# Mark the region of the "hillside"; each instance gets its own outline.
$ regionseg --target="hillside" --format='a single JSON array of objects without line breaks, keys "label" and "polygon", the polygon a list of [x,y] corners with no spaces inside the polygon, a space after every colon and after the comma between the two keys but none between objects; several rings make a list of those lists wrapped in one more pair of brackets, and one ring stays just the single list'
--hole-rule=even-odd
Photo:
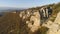
[{"label": "hillside", "polygon": [[[39,11],[41,8],[42,7],[46,7],[51,6],[53,8],[53,12],[51,17],[48,19],[46,20],[48,20],[47,23],[48,21],[55,22],[55,20],[57,16],[58,12],[60,12],[60,3],[56,3],[58,4],[52,4],[39,7],[33,8],[31,8],[17,12],[18,13],[9,12],[4,15],[5,16],[0,17],[0,34],[46,34],[47,31],[49,31],[49,28],[43,24],[45,26],[40,26],[41,21],[40,23],[41,19],[40,16],[41,18]],[[32,26],[31,24],[32,22]]]}]

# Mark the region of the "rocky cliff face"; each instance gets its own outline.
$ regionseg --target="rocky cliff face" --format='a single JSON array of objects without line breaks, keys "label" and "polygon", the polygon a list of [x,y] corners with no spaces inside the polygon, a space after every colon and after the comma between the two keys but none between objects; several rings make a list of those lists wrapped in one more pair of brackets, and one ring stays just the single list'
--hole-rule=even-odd
[{"label": "rocky cliff face", "polygon": [[[26,21],[24,23],[26,24],[24,25],[28,25],[27,26],[28,31],[29,29],[28,34],[37,34],[38,32],[38,34],[42,33],[40,34],[47,33],[45,32],[49,29],[47,27],[41,26],[40,27],[41,23],[41,18],[39,10],[25,10],[20,12],[19,13],[19,17],[24,21]],[[24,27],[23,25],[21,28]],[[22,24],[23,24],[23,23],[22,22]],[[24,31],[24,30],[23,29],[23,31]],[[26,27],[25,27],[25,28],[26,28]]]},{"label": "rocky cliff face", "polygon": [[20,12],[19,16],[21,17],[19,18],[23,18],[21,19],[26,20],[26,25],[27,23],[28,28],[30,28],[30,31],[34,32],[34,31],[38,30],[38,29],[40,26],[40,15],[39,10],[32,10],[34,11],[30,10],[28,10]]},{"label": "rocky cliff face", "polygon": [[[29,34],[33,34],[31,33],[34,32],[39,31],[37,30],[42,28],[43,29],[42,27],[44,27],[48,28],[48,32],[47,30],[46,34],[59,34],[60,32],[60,12],[56,14],[58,15],[57,16],[54,21],[55,22],[51,21],[52,18],[51,17],[47,19],[44,21],[43,22],[42,26],[40,26],[41,22],[41,18],[39,17],[41,17],[39,11],[40,10],[24,10],[26,11],[21,11],[19,14],[20,18],[22,18],[22,20],[26,21],[23,23],[26,23],[27,27],[28,29],[29,27]],[[40,33],[43,32],[42,30]]]},{"label": "rocky cliff face", "polygon": [[[9,13],[4,16],[0,18],[0,28],[1,26],[0,30],[0,34],[59,34],[60,32],[60,11],[57,15],[57,17],[55,15],[54,17],[55,20],[53,21],[50,19],[54,19],[50,17],[47,19],[41,20],[41,16],[39,11],[41,10],[33,9],[27,9],[29,10],[24,10],[17,12],[13,12]],[[41,27],[41,25],[42,21],[43,23]],[[55,18],[55,17],[56,17],[56,18]]]},{"label": "rocky cliff face", "polygon": [[45,33],[46,32],[48,28],[40,26],[41,22],[41,18],[39,17],[41,17],[39,11],[40,10],[36,10],[28,9],[30,10],[25,10],[17,12],[8,12],[7,14],[0,18],[0,28],[1,26],[0,30],[0,34],[41,34],[39,33],[43,34],[43,31]]},{"label": "rocky cliff face", "polygon": [[[11,34],[59,34],[60,33],[60,12],[59,13],[57,13],[57,16],[54,21],[51,21],[52,18],[51,17],[45,20],[45,21],[44,20],[42,26],[40,26],[41,25],[41,18],[40,18],[41,17],[39,12],[39,10],[31,10],[31,9],[30,10],[23,10],[23,11],[20,11],[16,13],[16,12],[13,12],[6,14],[4,17],[1,18],[1,20],[0,20],[0,26],[2,27],[0,28],[0,33],[2,34],[3,31],[3,34],[10,34],[11,33]],[[3,28],[2,26],[4,26]],[[6,18],[6,19],[3,19]],[[8,16],[6,17],[6,16]],[[6,28],[5,27],[6,27]],[[5,29],[4,28],[5,28]],[[3,30],[2,30],[3,29]]]},{"label": "rocky cliff face", "polygon": [[53,23],[51,20],[49,20],[46,22],[47,23],[42,25],[46,27],[50,29],[47,31],[47,34],[60,34],[60,11],[57,15],[57,16],[54,21]]}]

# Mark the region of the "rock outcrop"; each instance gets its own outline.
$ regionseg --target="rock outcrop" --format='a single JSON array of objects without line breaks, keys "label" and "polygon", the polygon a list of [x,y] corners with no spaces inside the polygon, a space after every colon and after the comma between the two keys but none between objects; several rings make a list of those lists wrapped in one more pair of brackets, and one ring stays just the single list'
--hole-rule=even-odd
[{"label": "rock outcrop", "polygon": [[23,12],[25,11],[22,12],[21,11],[19,15],[21,19],[22,18],[24,20],[26,20],[26,23],[32,32],[36,31],[36,29],[37,31],[40,26],[40,15],[38,10],[32,10],[34,11],[30,10],[26,10],[28,11]]},{"label": "rock outcrop", "polygon": [[47,34],[60,34],[60,11],[57,15],[56,19],[53,21],[55,22],[53,22],[49,20],[48,21],[48,22],[44,24],[42,25],[46,27],[50,29],[47,31]]}]

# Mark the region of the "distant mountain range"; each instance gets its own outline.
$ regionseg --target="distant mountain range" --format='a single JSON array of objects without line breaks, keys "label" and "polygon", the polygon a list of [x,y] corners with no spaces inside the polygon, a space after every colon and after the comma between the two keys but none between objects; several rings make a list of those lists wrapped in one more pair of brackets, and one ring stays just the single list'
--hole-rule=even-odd
[{"label": "distant mountain range", "polygon": [[18,8],[6,7],[0,7],[0,17],[6,13],[6,12],[10,12],[16,10],[24,10],[26,8]]},{"label": "distant mountain range", "polygon": [[22,10],[27,8],[18,8],[6,7],[0,7],[0,12],[2,12],[8,10]]}]

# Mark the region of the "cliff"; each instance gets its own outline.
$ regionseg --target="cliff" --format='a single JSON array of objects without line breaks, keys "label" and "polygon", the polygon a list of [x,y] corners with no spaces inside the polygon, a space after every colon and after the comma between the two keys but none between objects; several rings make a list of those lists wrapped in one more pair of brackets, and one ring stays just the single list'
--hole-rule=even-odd
[{"label": "cliff", "polygon": [[[47,19],[43,20],[41,20],[41,16],[39,10],[40,12],[41,7],[31,8],[25,10],[19,11],[15,12],[17,11],[11,12],[9,12],[4,15],[5,16],[0,17],[0,34],[59,34],[60,32],[60,28],[59,30],[60,25],[59,21],[60,23],[60,17],[59,19],[60,15],[60,11],[59,13],[60,9],[60,3],[56,4],[49,4],[51,5],[41,6],[43,7],[50,6],[54,9],[53,10],[52,16]],[[41,26],[41,21],[43,21],[43,24]]]}]

